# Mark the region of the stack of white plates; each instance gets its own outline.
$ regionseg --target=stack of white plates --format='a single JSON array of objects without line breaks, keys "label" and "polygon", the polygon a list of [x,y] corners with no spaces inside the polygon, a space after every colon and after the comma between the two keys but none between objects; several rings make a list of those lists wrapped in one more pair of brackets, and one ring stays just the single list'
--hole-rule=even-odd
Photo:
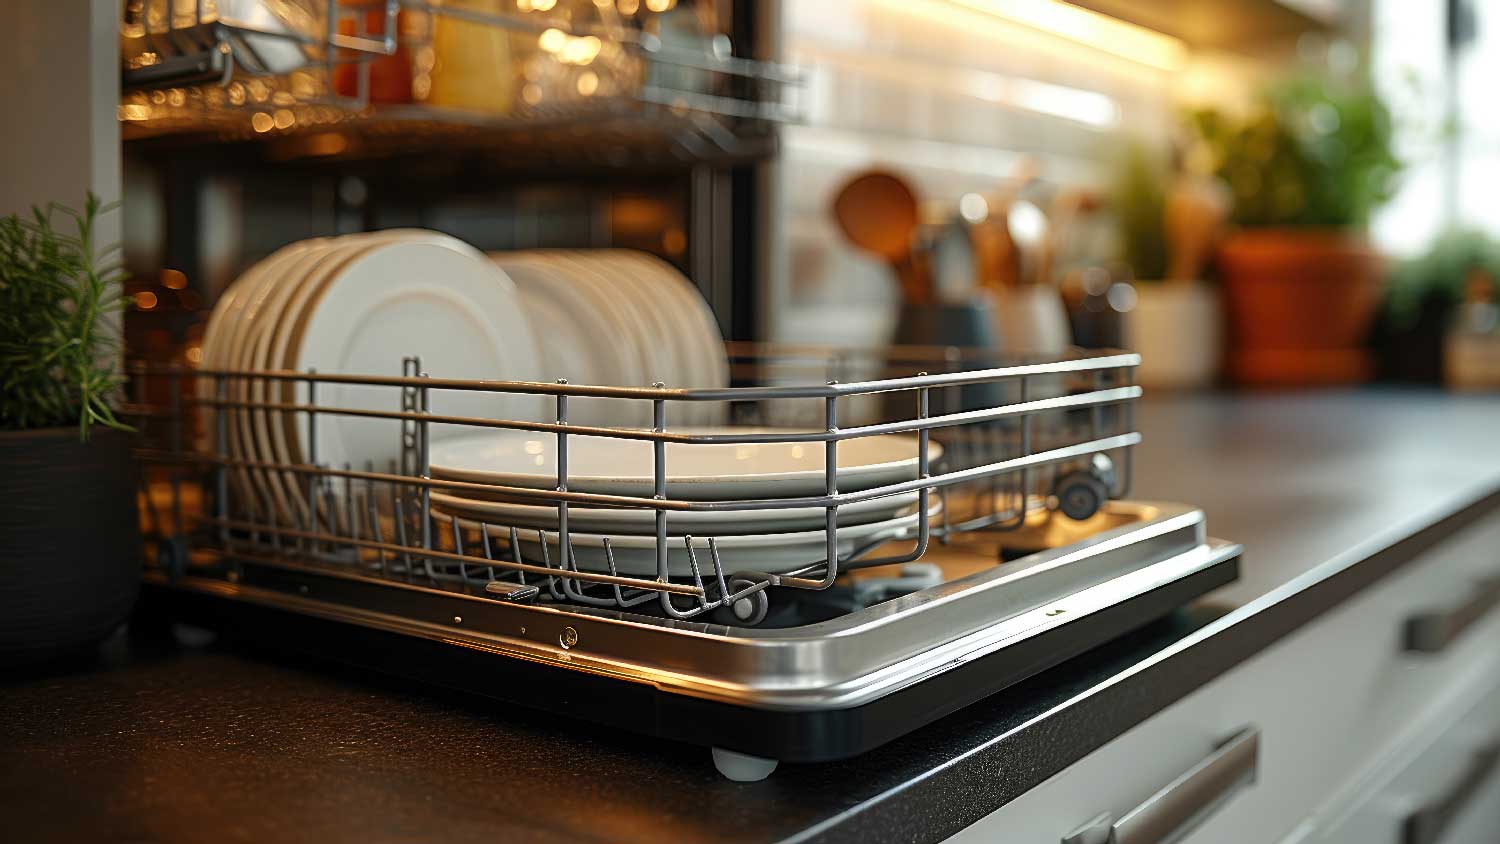
[{"label": "stack of white plates", "polygon": [[[694,285],[669,264],[643,253],[625,250],[491,252],[491,257],[515,281],[539,339],[544,369],[554,378],[567,378],[573,383],[710,388],[727,387],[729,372],[718,322]],[[611,425],[650,425],[653,411],[650,403],[585,398],[569,402],[569,419],[576,424]],[[723,421],[724,409],[721,403],[681,402],[667,404],[668,425],[709,425]]]},{"label": "stack of white plates", "polygon": [[[219,298],[204,332],[203,367],[214,369],[317,371],[323,373],[400,376],[405,356],[419,356],[423,371],[442,378],[540,380],[545,377],[532,329],[512,281],[481,253],[457,239],[429,231],[395,230],[302,242],[285,247],[250,268]],[[400,427],[396,421],[341,415],[319,416],[315,443],[309,440],[305,415],[241,409],[225,414],[228,454],[235,459],[286,464],[307,463],[386,470],[401,454]],[[253,502],[261,515],[300,525],[307,511],[303,482],[290,473],[237,471],[230,476],[242,501]],[[463,391],[432,391],[431,410],[436,413],[506,419],[545,418],[548,402],[541,396]],[[317,404],[328,407],[400,411],[400,391],[387,387],[323,384],[317,388]],[[307,402],[307,385],[227,378],[227,399],[240,401]],[[434,440],[474,430],[452,426],[434,426]]]},{"label": "stack of white plates", "polygon": [[[826,556],[825,509],[781,506],[773,509],[669,512],[669,574],[685,577],[693,572],[685,537],[692,536],[700,573],[711,572],[706,540],[713,536],[726,570],[787,571],[820,561]],[[825,454],[822,443],[722,444],[668,444],[665,449],[667,498],[684,500],[719,501],[820,496],[826,491]],[[433,447],[430,472],[437,478],[515,488],[550,489],[557,487],[556,436],[516,431],[496,431],[450,439]],[[605,538],[609,537],[615,568],[621,574],[656,576],[655,510],[569,505],[570,541],[580,569],[606,570]],[[586,436],[569,437],[569,491],[650,498],[654,493],[654,449],[649,441]],[[522,497],[497,488],[490,495],[470,489],[457,494],[435,493],[431,498],[435,511],[458,517],[467,528],[482,523],[503,539],[516,527],[525,554],[540,559],[543,536],[550,547],[549,560],[558,561],[559,507],[522,502]],[[918,475],[917,440],[910,436],[886,435],[847,440],[838,449],[838,486],[841,492],[857,492],[913,479]],[[846,555],[854,548],[910,534],[920,515],[913,509],[919,495],[911,491],[847,505],[839,511],[839,552]],[[715,427],[674,429],[685,434],[752,433],[756,429]],[[929,460],[941,457],[941,445],[929,445]]]},{"label": "stack of white plates", "polygon": [[[624,250],[511,252],[486,255],[459,240],[427,230],[394,230],[294,243],[252,266],[219,300],[204,331],[204,368],[397,376],[406,357],[419,357],[422,371],[436,378],[554,382],[616,386],[725,387],[729,369],[715,318],[691,283],[659,259]],[[556,489],[555,435],[454,425],[432,426],[431,473],[436,478],[493,485],[493,489],[433,493],[434,514],[507,537],[515,527],[525,556],[557,560],[561,510],[504,488]],[[224,448],[231,458],[252,463],[390,469],[401,459],[402,440],[399,420],[322,413],[311,436],[306,414],[246,406],[223,413]],[[673,512],[667,515],[669,574],[692,574],[686,539],[691,535],[700,572],[711,571],[706,539],[713,537],[726,570],[790,571],[825,557],[824,508],[778,507],[766,510]],[[668,498],[706,501],[820,496],[826,489],[822,443],[782,444],[669,444],[666,448]],[[655,510],[569,506],[569,531],[576,562],[585,569],[607,570],[606,536],[618,573],[656,576]],[[650,498],[655,493],[651,442],[582,435],[570,437],[569,490]],[[917,439],[907,436],[878,436],[847,441],[839,446],[838,485],[846,493],[917,478]],[[261,517],[301,526],[311,511],[306,478],[291,472],[251,467],[230,471],[234,492]],[[917,494],[906,492],[840,508],[838,537],[840,554],[912,532]],[[548,421],[556,415],[556,400],[540,395],[434,389],[428,406],[437,414],[508,420]],[[652,424],[651,401],[576,397],[568,402],[570,423],[636,428]],[[319,407],[400,411],[400,389],[324,382],[315,388]],[[307,383],[229,378],[220,386],[229,401],[305,405],[310,397]],[[674,432],[725,432],[720,403],[668,402],[667,425]],[[218,431],[209,430],[203,446],[214,447]]]}]

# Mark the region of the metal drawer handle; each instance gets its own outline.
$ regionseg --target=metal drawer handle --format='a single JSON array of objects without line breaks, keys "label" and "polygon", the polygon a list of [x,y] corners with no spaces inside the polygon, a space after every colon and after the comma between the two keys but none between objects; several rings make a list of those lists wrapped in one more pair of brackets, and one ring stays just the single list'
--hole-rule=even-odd
[{"label": "metal drawer handle", "polygon": [[1475,752],[1463,775],[1448,793],[1413,811],[1404,818],[1402,840],[1403,844],[1437,844],[1453,819],[1459,815],[1500,764],[1500,740]]},{"label": "metal drawer handle", "polygon": [[1062,844],[1172,844],[1200,826],[1237,792],[1256,782],[1260,730],[1252,726],[1245,728],[1219,745],[1213,753],[1136,807],[1117,819],[1105,812],[1062,838]]},{"label": "metal drawer handle", "polygon": [[1500,603],[1500,577],[1492,577],[1480,581],[1471,595],[1459,605],[1445,610],[1423,613],[1411,616],[1406,622],[1405,647],[1408,652],[1431,653],[1441,652],[1461,636],[1467,629]]}]

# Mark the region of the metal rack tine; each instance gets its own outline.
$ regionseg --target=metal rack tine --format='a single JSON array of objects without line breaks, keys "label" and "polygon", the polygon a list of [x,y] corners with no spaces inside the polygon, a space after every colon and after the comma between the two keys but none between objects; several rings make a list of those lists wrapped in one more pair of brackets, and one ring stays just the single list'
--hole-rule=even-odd
[{"label": "metal rack tine", "polygon": [[[492,545],[490,539],[490,525],[484,521],[479,522],[479,530],[481,542],[482,552],[485,558],[491,560],[495,560],[492,550]],[[487,580],[492,581],[496,580],[495,568],[492,566],[486,566]]]},{"label": "metal rack tine", "polygon": [[[683,542],[687,550],[690,569],[694,583],[701,591],[703,584],[693,545],[693,537],[690,535],[684,535]],[[707,601],[700,598],[700,610],[707,608]]]},{"label": "metal rack tine", "polygon": [[[367,518],[371,535],[379,542],[385,541],[373,489],[365,496]],[[382,548],[376,550],[377,556],[377,567],[383,574],[387,573],[386,551]]]},{"label": "metal rack tine", "polygon": [[[411,547],[408,537],[408,518],[403,505],[403,497],[396,495],[393,489],[391,495],[394,520],[394,529],[398,543],[404,550]],[[413,558],[409,550],[402,552],[403,573],[409,581],[413,570]]]},{"label": "metal rack tine", "polygon": [[[611,541],[609,537],[604,537],[602,541],[608,570],[611,575],[618,575]],[[613,593],[616,602],[621,605],[625,605],[625,599],[618,584],[612,584]]]},{"label": "metal rack tine", "polygon": [[[450,529],[452,537],[453,546],[456,553],[460,554],[464,553],[464,546],[460,524],[457,515],[450,515]],[[459,575],[462,581],[467,584],[469,582],[467,564],[461,561],[458,563],[459,571]]]},{"label": "metal rack tine", "polygon": [[[518,564],[524,562],[521,553],[518,531],[513,525],[509,530],[510,547],[513,561]],[[522,585],[526,585],[525,572],[520,570],[516,570]]]},{"label": "metal rack tine", "polygon": [[708,537],[707,543],[711,562],[721,597],[728,595],[729,591],[724,575],[722,563],[717,545],[717,537]]},{"label": "metal rack tine", "polygon": [[[540,547],[543,566],[552,570],[545,532],[537,528],[538,543]],[[548,590],[555,600],[563,600],[564,596],[558,589],[558,577],[552,574],[548,574]],[[517,545],[517,557],[519,560],[519,545]]]}]

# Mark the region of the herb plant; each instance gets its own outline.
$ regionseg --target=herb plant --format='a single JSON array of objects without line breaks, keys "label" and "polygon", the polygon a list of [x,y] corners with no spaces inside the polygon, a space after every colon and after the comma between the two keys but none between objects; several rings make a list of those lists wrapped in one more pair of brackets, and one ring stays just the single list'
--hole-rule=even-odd
[{"label": "herb plant", "polygon": [[95,239],[98,217],[112,209],[90,193],[81,212],[53,203],[24,215],[0,216],[0,429],[29,429],[77,424],[81,439],[87,439],[92,424],[128,429],[115,415],[112,406],[122,382],[116,322],[108,317],[125,306],[118,244],[99,249]]},{"label": "herb plant", "polygon": [[1234,221],[1247,226],[1303,226],[1356,227],[1366,225],[1372,211],[1392,196],[1402,167],[1393,150],[1393,121],[1390,112],[1366,81],[1343,84],[1321,77],[1310,76],[1281,83],[1267,90],[1257,111],[1245,119],[1234,119],[1212,109],[1192,115],[1197,130],[1212,152],[1217,173],[1233,191]]},{"label": "herb plant", "polygon": [[1167,156],[1140,139],[1125,143],[1111,187],[1112,202],[1119,226],[1123,256],[1137,279],[1161,279],[1167,276],[1167,250],[1164,228],[1164,187],[1171,177]]},{"label": "herb plant", "polygon": [[1424,304],[1432,303],[1446,310],[1463,301],[1466,283],[1472,272],[1478,271],[1493,284],[1500,278],[1500,241],[1479,230],[1458,229],[1448,231],[1437,238],[1425,254],[1399,263],[1391,272],[1387,305],[1392,320],[1399,327],[1405,328],[1416,321]]}]

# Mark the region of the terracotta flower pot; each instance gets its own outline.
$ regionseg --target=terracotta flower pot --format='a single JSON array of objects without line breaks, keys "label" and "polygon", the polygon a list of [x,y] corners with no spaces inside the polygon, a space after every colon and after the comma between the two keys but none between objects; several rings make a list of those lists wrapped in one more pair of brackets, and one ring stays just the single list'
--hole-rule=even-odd
[{"label": "terracotta flower pot", "polygon": [[1384,260],[1363,237],[1335,229],[1243,229],[1227,238],[1218,251],[1218,266],[1222,277],[1231,339],[1230,372],[1237,382],[1258,385],[1305,385],[1353,383],[1369,379],[1373,369],[1370,354],[1364,345],[1380,303]]},{"label": "terracotta flower pot", "polygon": [[0,667],[37,662],[86,648],[105,638],[127,618],[139,588],[141,563],[137,507],[137,472],[130,450],[132,435],[98,427],[81,443],[77,427],[0,432],[0,571]]}]

